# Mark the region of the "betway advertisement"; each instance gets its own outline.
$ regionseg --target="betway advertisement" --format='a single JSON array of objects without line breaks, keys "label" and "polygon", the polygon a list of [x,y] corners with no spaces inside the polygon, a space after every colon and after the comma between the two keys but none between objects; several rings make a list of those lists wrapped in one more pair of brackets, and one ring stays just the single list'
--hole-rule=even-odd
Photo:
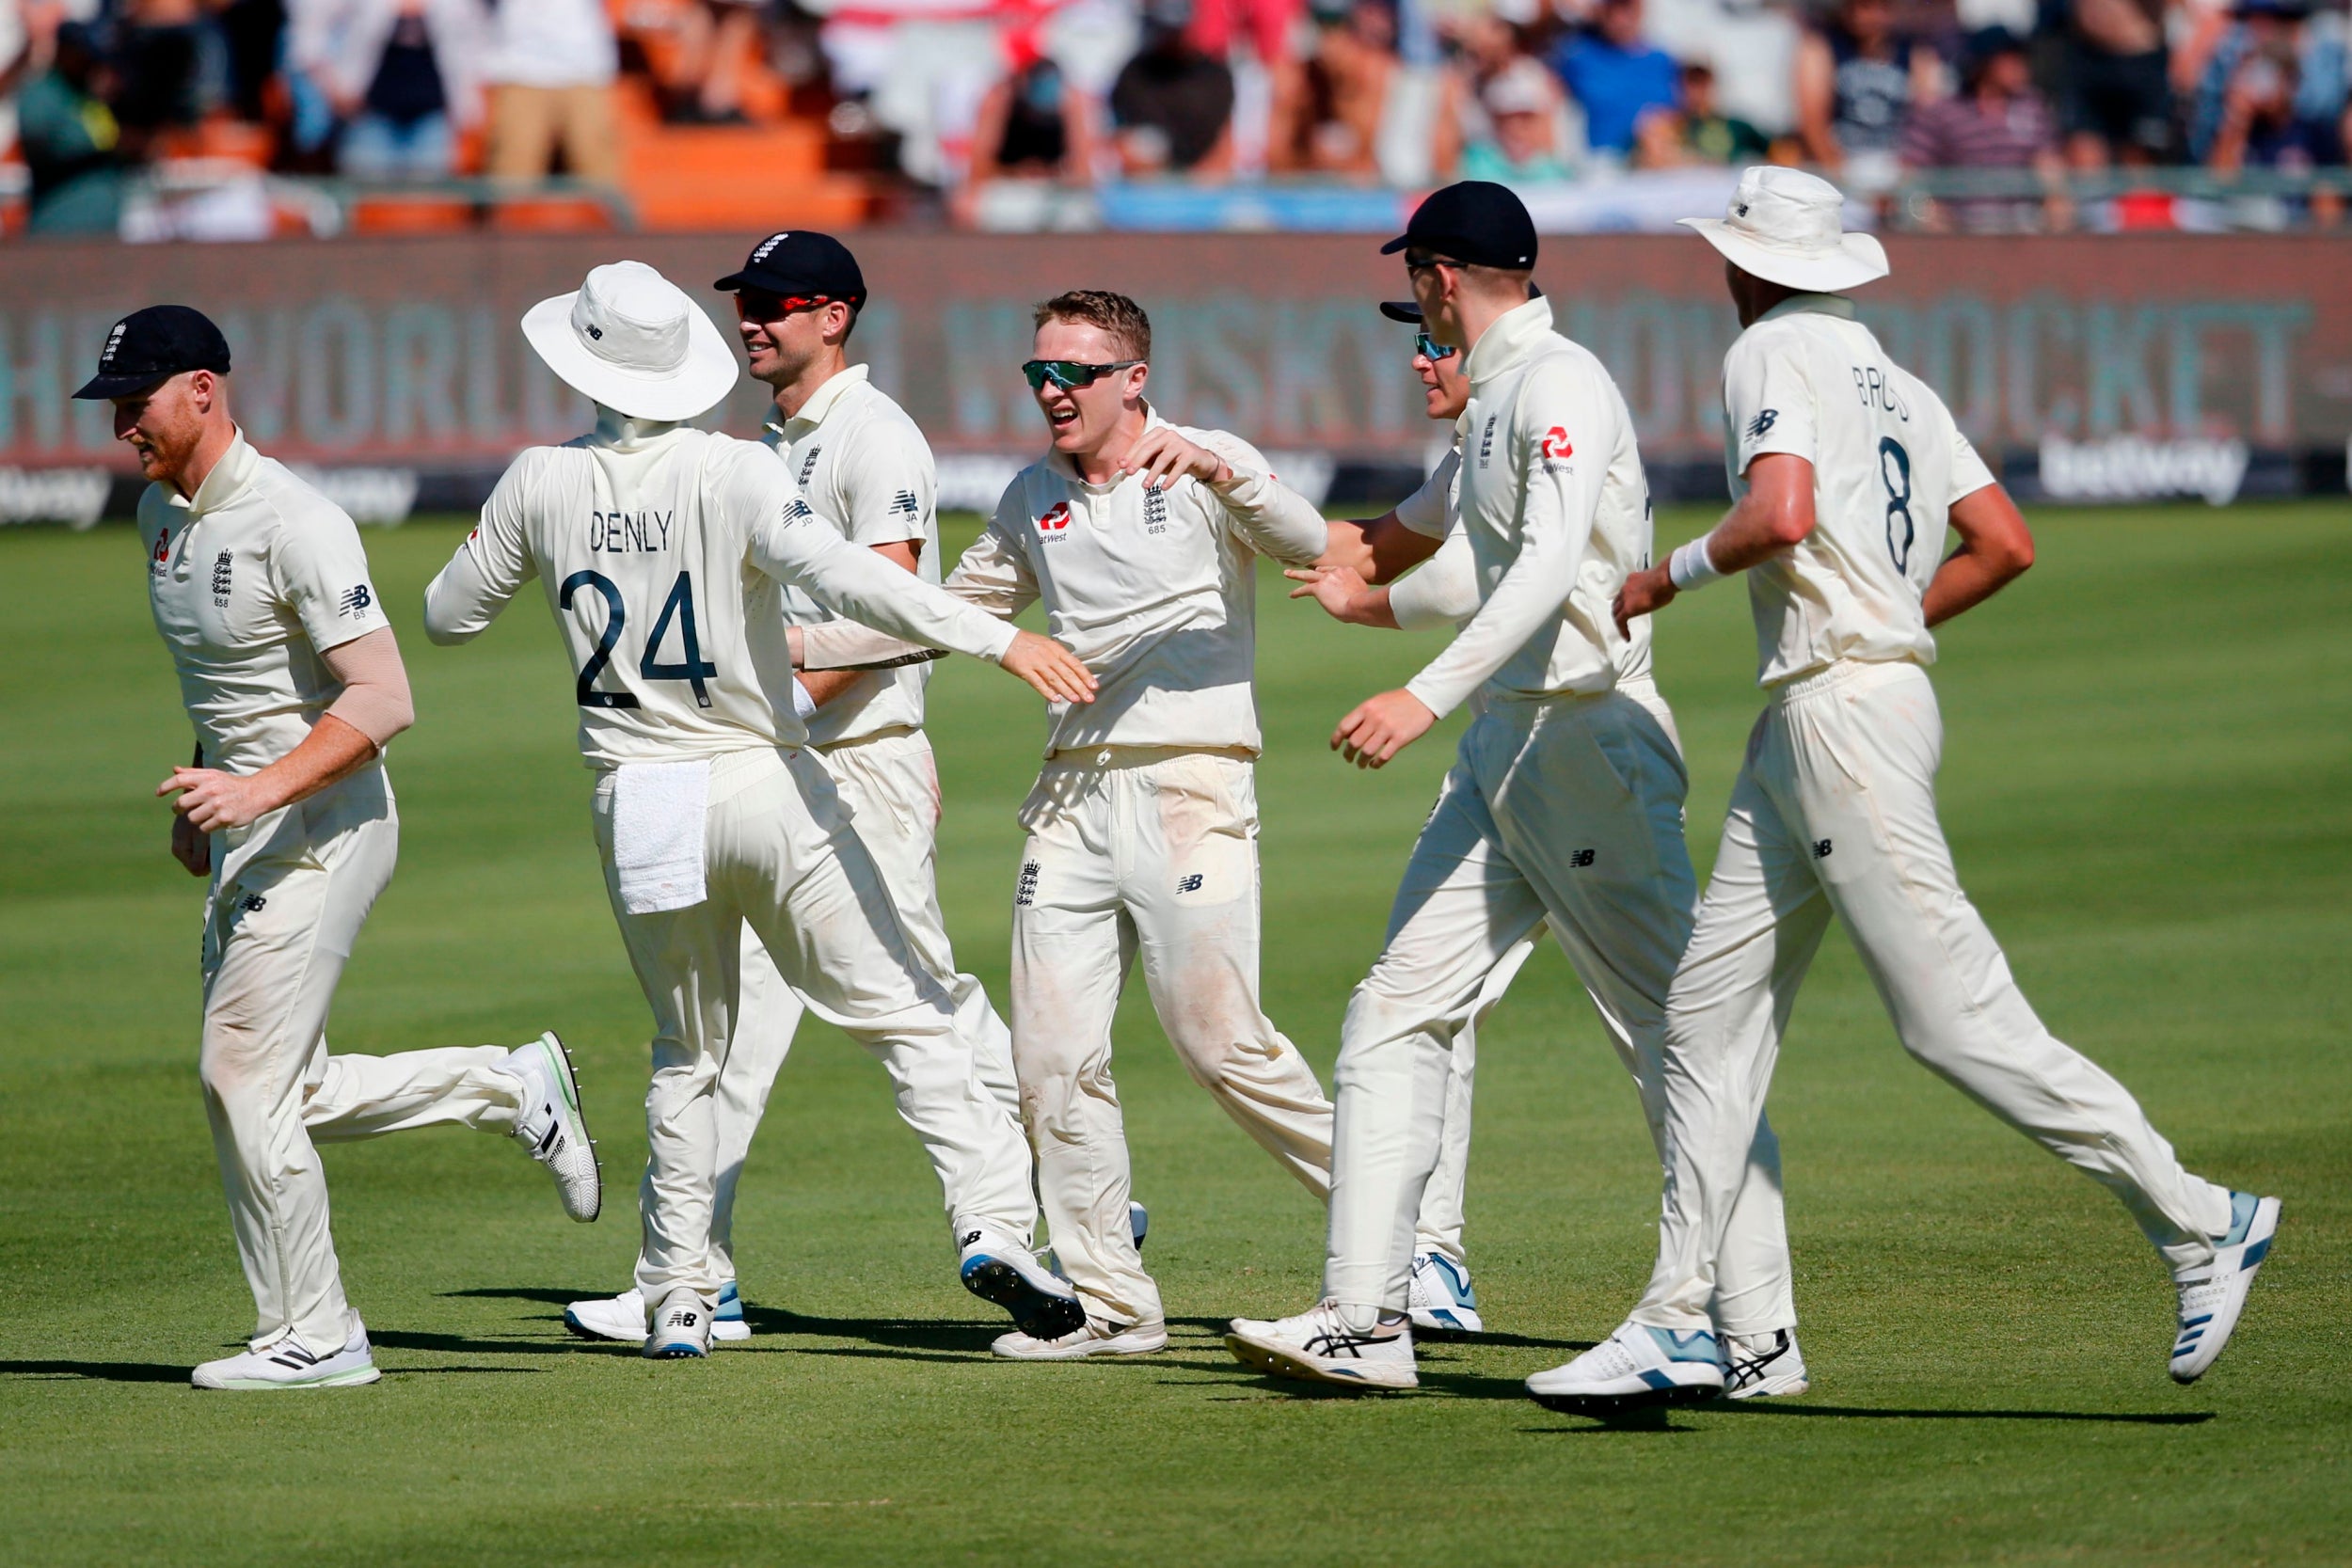
[{"label": "betway advertisement", "polygon": [[[89,519],[131,495],[104,407],[70,401],[117,317],[150,302],[186,302],[216,317],[232,343],[236,412],[261,449],[309,470],[363,519],[393,520],[417,505],[470,505],[517,448],[580,434],[589,415],[529,352],[516,324],[529,304],[574,286],[589,265],[628,257],[650,262],[694,293],[732,333],[729,300],[709,289],[758,235],[421,238],[192,247],[17,243],[0,249],[0,516]],[[2352,238],[2124,235],[2044,238],[1894,237],[1892,277],[1857,293],[1863,315],[1895,356],[1940,389],[1969,434],[2027,499],[2100,501],[2344,492],[2352,382]],[[891,232],[850,236],[873,293],[851,346],[928,432],[942,459],[944,500],[978,508],[1041,444],[1040,420],[1022,379],[1033,302],[1070,287],[1115,288],[1144,302],[1154,328],[1151,394],[1171,419],[1240,432],[1342,502],[1398,494],[1436,440],[1408,365],[1412,335],[1374,308],[1405,293],[1404,268],[1365,237],[1286,235],[974,236]],[[1565,331],[1600,354],[1632,406],[1656,485],[1665,495],[1721,493],[1720,356],[1738,331],[1715,254],[1695,238],[1631,235],[1547,239],[1536,273]],[[758,430],[766,389],[745,381],[714,420],[741,435]]]}]

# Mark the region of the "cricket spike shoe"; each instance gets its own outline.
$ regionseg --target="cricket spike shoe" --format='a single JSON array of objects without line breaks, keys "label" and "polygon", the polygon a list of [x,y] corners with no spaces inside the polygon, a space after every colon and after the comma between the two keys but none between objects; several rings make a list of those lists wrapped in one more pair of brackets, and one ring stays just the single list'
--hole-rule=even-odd
[{"label": "cricket spike shoe", "polygon": [[1716,1335],[1708,1330],[1680,1333],[1627,1322],[1605,1340],[1568,1364],[1534,1374],[1525,1381],[1530,1396],[1547,1409],[1580,1414],[1603,1414],[1645,1405],[1714,1399],[1724,1393],[1726,1379]]},{"label": "cricket spike shoe", "polygon": [[2213,1263],[2180,1271],[2174,1275],[2179,1296],[2177,1332],[2169,1368],[2172,1378],[2183,1385],[2193,1383],[2215,1363],[2229,1340],[2244,1307],[2252,1279],[2267,1255],[2280,1220],[2280,1200],[2233,1191],[2231,1229],[2218,1239]]},{"label": "cricket spike shoe", "polygon": [[643,1343],[647,1336],[646,1307],[642,1293],[634,1288],[616,1297],[577,1301],[568,1305],[563,1317],[566,1329],[582,1338]]},{"label": "cricket spike shoe", "polygon": [[1800,1396],[1809,1389],[1809,1377],[1792,1330],[1782,1329],[1759,1334],[1724,1336],[1724,1344],[1726,1354],[1724,1394],[1732,1400]]},{"label": "cricket spike shoe", "polygon": [[1036,1341],[1055,1341],[1085,1327],[1086,1312],[1072,1286],[1047,1270],[1028,1246],[979,1225],[959,1227],[959,1277],[966,1290],[1009,1312],[1018,1334]]},{"label": "cricket spike shoe", "polygon": [[256,1390],[317,1388],[358,1386],[377,1382],[382,1374],[374,1365],[364,1327],[355,1326],[346,1343],[338,1351],[325,1356],[314,1355],[291,1330],[262,1348],[200,1365],[194,1370],[191,1380],[195,1387],[220,1390]]},{"label": "cricket spike shoe", "polygon": [[1278,1321],[1233,1319],[1224,1344],[1243,1363],[1276,1375],[1359,1390],[1400,1390],[1417,1388],[1418,1381],[1410,1322],[1403,1317],[1388,1318],[1364,1332],[1353,1329],[1343,1318],[1337,1304],[1327,1298],[1306,1313]]},{"label": "cricket spike shoe", "polygon": [[1413,1259],[1409,1275],[1407,1310],[1414,1328],[1427,1333],[1475,1335],[1483,1332],[1483,1320],[1477,1309],[1474,1290],[1466,1270],[1438,1253],[1423,1253]]},{"label": "cricket spike shoe", "polygon": [[641,1353],[645,1358],[663,1359],[701,1358],[708,1354],[710,1340],[710,1314],[697,1291],[687,1286],[670,1291],[653,1315],[651,1329],[644,1338]]},{"label": "cricket spike shoe", "polygon": [[528,1095],[512,1134],[551,1173],[564,1212],[575,1221],[585,1223],[597,1219],[601,1205],[601,1176],[595,1149],[584,1124],[576,1075],[568,1053],[556,1034],[549,1030],[535,1040],[508,1053],[504,1068],[525,1084]]},{"label": "cricket spike shoe", "polygon": [[1072,1360],[1094,1357],[1145,1354],[1167,1349],[1168,1338],[1164,1322],[1120,1324],[1089,1317],[1073,1331],[1054,1338],[1043,1338],[1018,1331],[1001,1336],[991,1344],[992,1353],[1001,1357],[1024,1360]]},{"label": "cricket spike shoe", "polygon": [[718,1304],[712,1318],[712,1336],[715,1342],[742,1342],[752,1337],[737,1281],[730,1279],[723,1285]]}]

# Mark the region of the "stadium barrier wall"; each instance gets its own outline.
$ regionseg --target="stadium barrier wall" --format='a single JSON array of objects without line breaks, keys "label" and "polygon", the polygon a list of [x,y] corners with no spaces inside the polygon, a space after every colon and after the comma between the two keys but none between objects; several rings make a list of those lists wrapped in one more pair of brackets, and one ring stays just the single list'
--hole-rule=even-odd
[{"label": "stadium barrier wall", "polygon": [[[413,507],[472,507],[515,449],[586,429],[586,408],[530,355],[516,322],[532,301],[575,286],[588,265],[628,255],[651,262],[698,294],[731,334],[726,300],[707,285],[738,263],[750,236],[529,237],[485,235],[206,246],[27,244],[0,250],[0,515],[93,521],[136,495],[103,406],[71,402],[113,320],[142,304],[180,300],[214,313],[232,341],[238,416],[265,451],[315,470],[358,515],[392,521]],[[1970,433],[2026,499],[2095,501],[2185,496],[2218,504],[2240,495],[2343,494],[2352,390],[2352,238],[2125,235],[2041,238],[1890,237],[1893,277],[1857,295],[1892,355],[1940,388]],[[874,295],[851,345],[930,435],[942,456],[944,501],[980,508],[1040,445],[1038,419],[1016,368],[1028,350],[1031,302],[1071,286],[1114,287],[1142,299],[1154,320],[1153,396],[1172,419],[1242,432],[1335,502],[1379,502],[1409,486],[1437,440],[1406,362],[1410,335],[1372,308],[1404,291],[1402,268],[1360,235],[950,235],[900,231],[859,235],[856,245]],[[1538,275],[1566,332],[1598,351],[1628,395],[1661,496],[1722,494],[1719,359],[1737,330],[1716,256],[1694,238],[1623,235],[1547,240]],[[724,428],[755,434],[766,390],[746,380],[723,408]]]}]

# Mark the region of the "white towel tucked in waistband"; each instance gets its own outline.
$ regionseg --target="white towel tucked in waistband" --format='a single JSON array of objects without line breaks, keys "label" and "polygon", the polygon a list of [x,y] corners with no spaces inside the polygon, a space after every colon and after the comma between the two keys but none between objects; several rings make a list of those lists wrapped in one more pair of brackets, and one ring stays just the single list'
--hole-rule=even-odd
[{"label": "white towel tucked in waistband", "polygon": [[690,908],[706,900],[705,843],[709,768],[707,759],[675,764],[625,764],[615,770],[612,803],[613,861],[622,904],[627,913],[643,914]]}]

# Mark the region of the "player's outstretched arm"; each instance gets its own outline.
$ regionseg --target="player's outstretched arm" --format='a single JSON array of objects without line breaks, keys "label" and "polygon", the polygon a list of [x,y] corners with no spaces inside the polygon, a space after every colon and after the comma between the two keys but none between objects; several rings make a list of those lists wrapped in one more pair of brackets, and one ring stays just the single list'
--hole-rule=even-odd
[{"label": "player's outstretched arm", "polygon": [[[1808,459],[1791,453],[1772,452],[1755,457],[1747,470],[1749,488],[1711,532],[1677,550],[1702,552],[1700,560],[1687,562],[1683,583],[1700,582],[1745,571],[1792,547],[1810,535],[1815,524],[1813,466]],[[1629,575],[1615,598],[1613,614],[1621,634],[1629,635],[1629,621],[1654,612],[1672,602],[1680,590],[1672,560]]]},{"label": "player's outstretched arm", "polygon": [[1284,576],[1299,584],[1290,591],[1290,598],[1311,597],[1333,618],[1343,623],[1395,630],[1399,625],[1391,608],[1389,587],[1369,585],[1355,566],[1318,566],[1285,568]]},{"label": "player's outstretched arm", "polygon": [[1939,566],[1922,599],[1926,626],[1933,627],[1975,607],[2028,569],[2034,561],[2034,543],[2025,519],[2005,489],[1996,483],[1980,487],[1952,503],[1947,518],[1962,543]]}]

